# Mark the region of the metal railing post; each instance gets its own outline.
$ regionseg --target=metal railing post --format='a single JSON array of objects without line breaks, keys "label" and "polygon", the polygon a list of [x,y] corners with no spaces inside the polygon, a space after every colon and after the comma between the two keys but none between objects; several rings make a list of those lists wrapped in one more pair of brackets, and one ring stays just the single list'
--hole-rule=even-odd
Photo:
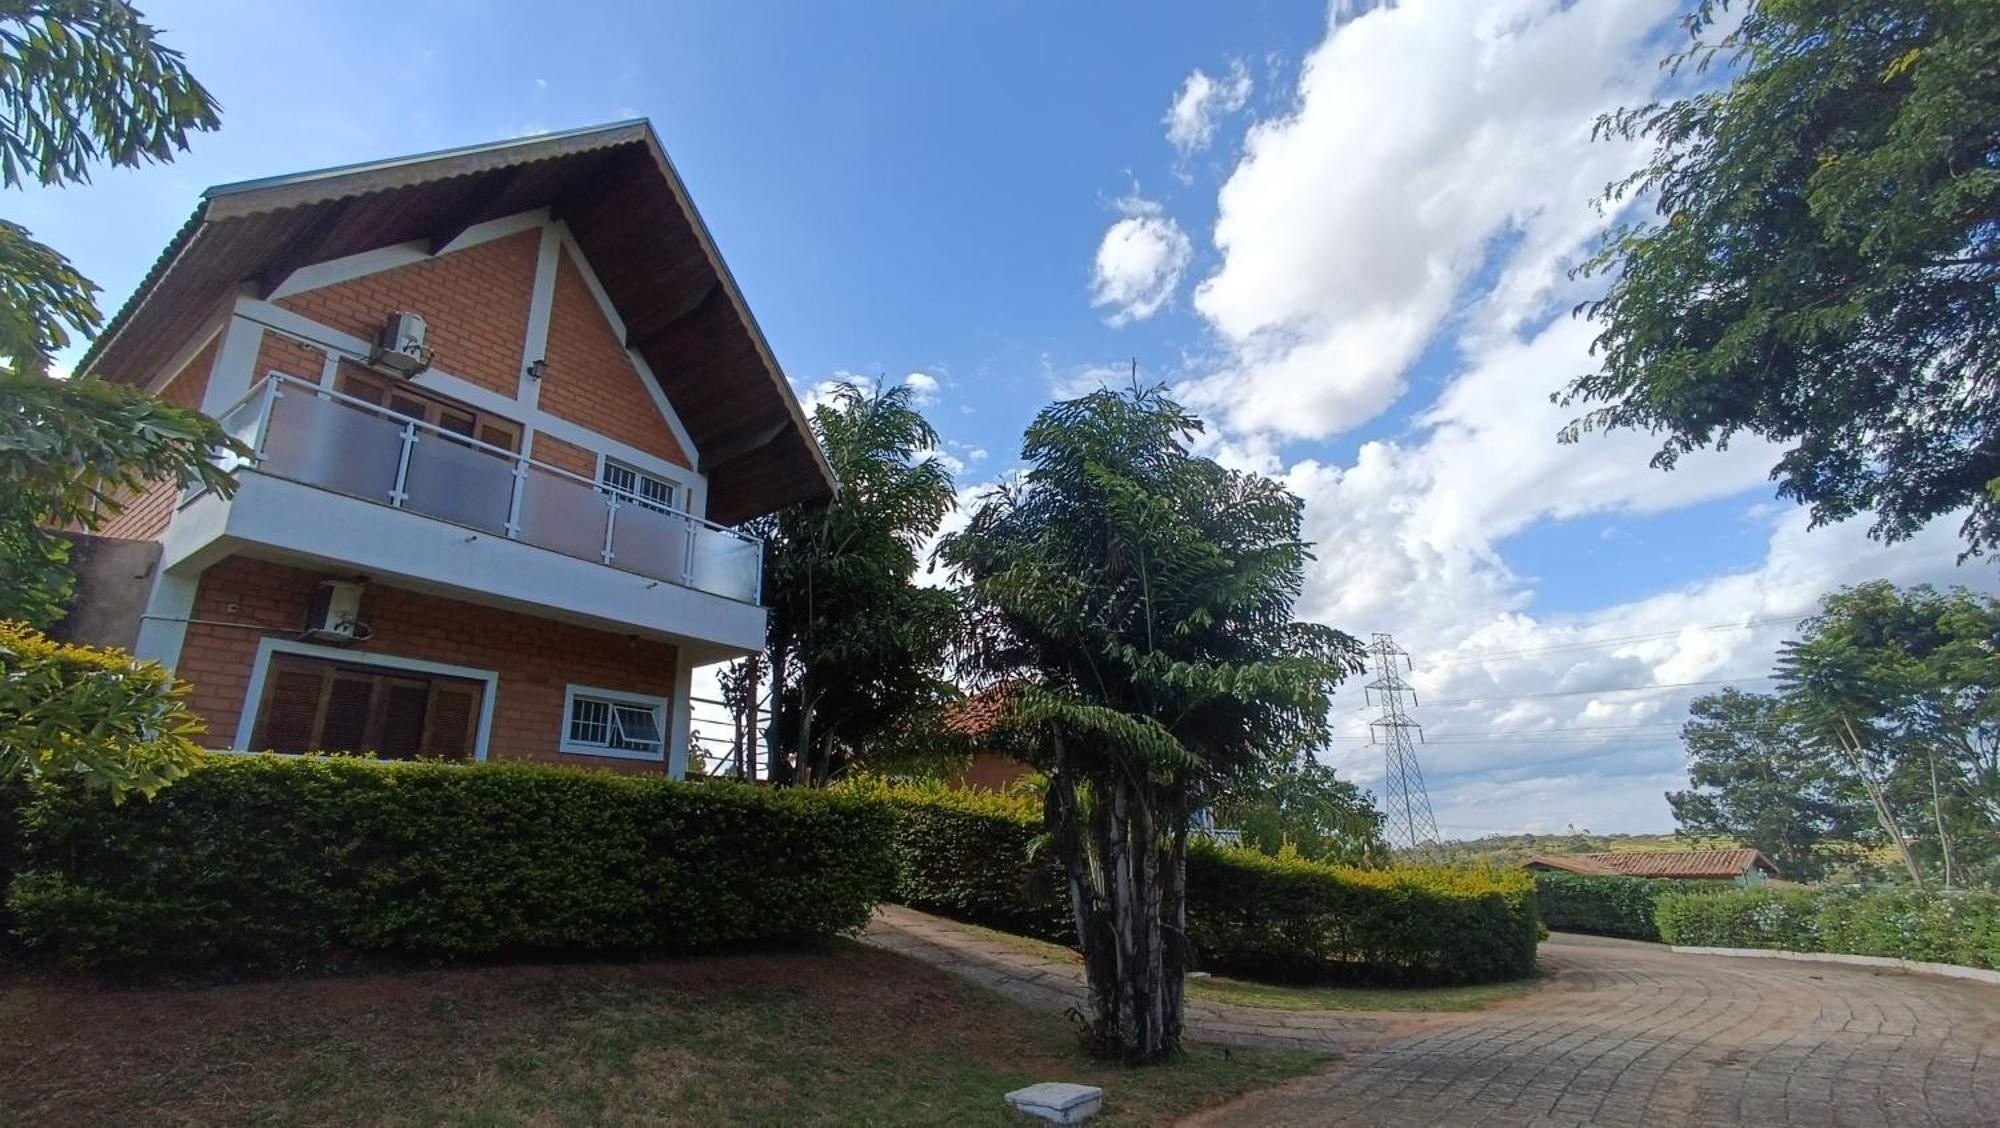
[{"label": "metal railing post", "polygon": [[701,530],[690,516],[682,515],[681,519],[685,530],[685,543],[680,581],[682,586],[694,587],[694,568],[697,538]]},{"label": "metal railing post", "polygon": [[267,377],[264,385],[253,452],[255,464],[261,465],[266,458],[266,442],[276,401],[284,394],[278,389],[279,379]]},{"label": "metal railing post", "polygon": [[505,528],[507,536],[511,539],[518,539],[521,530],[520,517],[524,496],[528,470],[528,464],[526,458],[515,458],[512,474],[514,479],[510,501],[509,513]]},{"label": "metal railing post", "polygon": [[398,466],[390,497],[392,507],[401,508],[407,499],[407,477],[412,450],[418,440],[415,421],[404,426]]},{"label": "metal railing post", "polygon": [[607,514],[604,546],[601,556],[602,562],[607,566],[611,564],[615,557],[613,542],[615,531],[616,515],[620,506],[615,496],[606,495]]}]

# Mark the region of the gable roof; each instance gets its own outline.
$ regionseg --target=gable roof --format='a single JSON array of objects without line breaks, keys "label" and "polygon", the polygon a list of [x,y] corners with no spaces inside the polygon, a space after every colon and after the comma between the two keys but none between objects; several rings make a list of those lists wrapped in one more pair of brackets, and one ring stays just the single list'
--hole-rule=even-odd
[{"label": "gable roof", "polygon": [[1774,863],[1754,848],[1719,850],[1665,851],[1639,851],[1537,856],[1522,863],[1522,868],[1548,868],[1586,875],[1718,880],[1738,878],[1754,867],[1774,875],[1779,872]]},{"label": "gable roof", "polygon": [[437,250],[474,224],[543,207],[566,223],[627,327],[625,345],[645,357],[697,447],[701,471],[709,476],[709,515],[719,523],[734,524],[796,502],[828,496],[835,482],[798,401],[648,120],[634,120],[554,134],[217,186],[204,192],[197,208],[78,365],[79,374],[128,383],[144,381],[158,361],[178,348],[240,283],[264,297],[298,267],[421,239]]}]

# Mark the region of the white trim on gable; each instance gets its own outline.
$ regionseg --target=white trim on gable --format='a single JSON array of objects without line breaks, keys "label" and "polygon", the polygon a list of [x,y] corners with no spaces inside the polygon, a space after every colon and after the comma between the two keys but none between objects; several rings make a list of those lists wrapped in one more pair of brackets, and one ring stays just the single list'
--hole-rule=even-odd
[{"label": "white trim on gable", "polygon": [[548,209],[542,208],[486,221],[469,227],[433,256],[426,240],[419,240],[378,248],[302,267],[292,272],[268,297],[272,301],[304,292],[390,270],[450,254],[500,238],[543,226],[548,221]]},{"label": "white trim on gable", "polygon": [[[606,455],[675,482],[686,491],[686,510],[694,516],[705,517],[706,479],[699,473],[433,367],[411,381],[416,387],[429,389],[478,409],[517,422],[602,456]],[[256,355],[256,344],[265,328],[365,365],[369,343],[266,301],[244,296],[238,298],[230,339],[225,340],[224,353],[235,348],[234,336],[253,338],[242,366],[247,378],[229,396],[210,407],[205,399],[204,411],[213,416],[225,411],[249,390],[247,375]],[[210,397],[217,393],[216,381],[211,378]],[[236,333],[235,325],[255,332]]]},{"label": "white trim on gable", "polygon": [[623,347],[626,335],[626,326],[603,288],[582,250],[565,224],[558,220],[551,223],[578,272],[620,344],[623,351],[691,464],[700,466],[699,453],[649,365],[636,351]]},{"label": "white trim on gable", "polygon": [[[543,224],[522,355],[523,359],[517,399],[531,409],[538,409],[540,381],[529,374],[530,366],[545,358],[560,252],[560,238],[555,224]],[[532,435],[523,437],[524,453],[528,452]]]},{"label": "white trim on gable", "polygon": [[479,681],[485,683],[473,759],[482,763],[487,757],[488,742],[498,689],[498,674],[494,671],[336,647],[323,646],[283,639],[266,637],[259,643],[242,712],[232,748],[236,751],[254,751],[250,748],[272,654],[281,653]]},{"label": "white trim on gable", "polygon": [[225,302],[183,348],[175,353],[143,386],[148,394],[159,395],[169,383],[184,372],[203,349],[228,327],[231,304]]}]

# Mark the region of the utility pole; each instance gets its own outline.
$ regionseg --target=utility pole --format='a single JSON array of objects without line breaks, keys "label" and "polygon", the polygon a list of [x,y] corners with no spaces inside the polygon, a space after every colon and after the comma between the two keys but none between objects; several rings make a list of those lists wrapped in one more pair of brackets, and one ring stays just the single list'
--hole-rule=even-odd
[{"label": "utility pole", "polygon": [[1408,654],[1386,632],[1373,633],[1370,648],[1375,678],[1364,689],[1381,708],[1381,716],[1370,723],[1371,741],[1383,745],[1387,770],[1384,787],[1386,832],[1393,846],[1437,856],[1440,851],[1440,838],[1414,745],[1422,740],[1421,726],[1409,717],[1403,698],[1407,694],[1413,706],[1416,702],[1415,692],[1401,676],[1411,666]]}]

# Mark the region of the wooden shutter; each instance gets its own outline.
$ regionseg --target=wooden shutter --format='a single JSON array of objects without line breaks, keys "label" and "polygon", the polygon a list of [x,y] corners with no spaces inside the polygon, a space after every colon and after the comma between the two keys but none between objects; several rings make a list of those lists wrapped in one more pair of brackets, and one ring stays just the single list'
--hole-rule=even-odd
[{"label": "wooden shutter", "polygon": [[370,750],[369,728],[374,706],[376,678],[349,670],[336,670],[331,677],[321,730],[318,735],[316,751],[343,752],[360,752]]},{"label": "wooden shutter", "polygon": [[484,687],[471,683],[442,681],[433,684],[424,747],[425,755],[457,760],[470,760],[474,754],[478,721]]},{"label": "wooden shutter", "polygon": [[262,705],[262,719],[253,743],[257,749],[300,754],[314,749],[322,689],[327,671],[321,666],[296,664],[274,660],[267,674],[267,687]]},{"label": "wooden shutter", "polygon": [[385,758],[404,759],[415,758],[424,747],[425,725],[432,685],[430,681],[398,678],[384,678],[384,699],[381,709],[380,734],[374,749]]}]

